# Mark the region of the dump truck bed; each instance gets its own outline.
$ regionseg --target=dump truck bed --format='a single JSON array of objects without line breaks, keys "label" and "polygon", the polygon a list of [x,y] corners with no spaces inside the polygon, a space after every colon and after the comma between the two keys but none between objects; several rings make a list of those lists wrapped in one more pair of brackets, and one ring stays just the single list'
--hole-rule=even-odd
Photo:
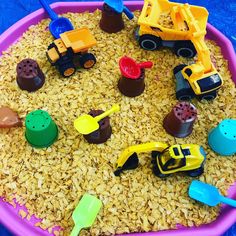
[{"label": "dump truck bed", "polygon": [[[197,22],[199,27],[199,31],[204,31],[206,27],[208,16],[208,12],[205,8],[186,4],[182,4],[173,2],[169,2],[168,0],[144,0],[144,6],[138,21],[139,25],[144,25],[159,28],[172,28],[175,30],[180,30],[184,31],[180,27],[178,28],[179,25],[175,24],[175,22],[171,22],[164,24],[163,23],[161,19],[164,15],[164,18],[168,19],[168,18],[172,21],[173,19],[173,12],[174,10],[178,12],[180,12],[180,9],[184,7],[185,9],[189,8],[190,12],[190,13]],[[180,13],[177,18],[183,18],[186,16],[182,17]],[[168,24],[169,24],[170,27],[168,27]]]},{"label": "dump truck bed", "polygon": [[97,44],[96,40],[87,27],[84,27],[82,28],[66,32],[60,35],[61,38],[63,42],[67,48],[71,47],[74,52],[77,53],[79,52],[88,50],[91,47]]}]

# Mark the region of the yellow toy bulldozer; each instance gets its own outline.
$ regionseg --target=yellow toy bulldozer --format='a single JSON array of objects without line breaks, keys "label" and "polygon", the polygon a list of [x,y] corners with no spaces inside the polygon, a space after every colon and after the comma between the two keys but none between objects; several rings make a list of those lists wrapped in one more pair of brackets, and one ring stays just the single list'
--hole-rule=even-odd
[{"label": "yellow toy bulldozer", "polygon": [[57,68],[62,76],[68,77],[74,74],[77,68],[81,68],[88,69],[94,66],[96,62],[96,58],[92,53],[88,53],[88,49],[97,44],[95,39],[87,27],[84,27],[79,29],[68,31],[60,35],[60,38],[55,40],[52,44],[49,45],[46,55],[50,63]]},{"label": "yellow toy bulldozer", "polygon": [[144,0],[144,6],[138,21],[139,27],[136,33],[137,38],[141,47],[147,50],[153,50],[158,49],[162,46],[166,46],[172,48],[176,55],[191,58],[198,54],[198,59],[196,63],[188,66],[186,65],[180,65],[174,68],[174,75],[177,81],[176,90],[176,96],[178,100],[188,100],[194,97],[201,99],[212,100],[217,96],[217,90],[222,86],[223,82],[221,77],[215,68],[211,61],[210,52],[205,43],[204,38],[206,34],[206,28],[208,16],[208,12],[205,8],[186,4],[182,4],[170,2],[167,0]]},{"label": "yellow toy bulldozer", "polygon": [[188,176],[195,177],[201,175],[204,171],[204,165],[206,158],[206,154],[204,150],[201,146],[194,144],[190,144],[176,145],[168,146],[167,144],[160,142],[152,142],[148,143],[132,146],[124,150],[118,160],[117,159],[116,169],[114,173],[118,177],[124,170],[128,170],[137,168],[139,161],[138,157],[138,153],[145,152],[152,152],[152,156],[153,172],[156,176],[163,178],[168,176],[173,173],[178,172],[186,172]]}]

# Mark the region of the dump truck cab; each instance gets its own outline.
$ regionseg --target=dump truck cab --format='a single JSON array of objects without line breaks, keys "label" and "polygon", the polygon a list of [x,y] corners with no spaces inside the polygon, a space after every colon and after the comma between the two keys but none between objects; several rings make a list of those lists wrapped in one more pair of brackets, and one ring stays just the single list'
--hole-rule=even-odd
[{"label": "dump truck cab", "polygon": [[46,55],[50,63],[57,68],[62,76],[68,77],[74,74],[77,68],[81,68],[88,69],[94,66],[96,62],[96,58],[92,53],[88,53],[89,48],[97,44],[95,39],[86,26],[82,28],[66,32],[60,35],[60,38],[55,40],[52,44],[49,45]]}]

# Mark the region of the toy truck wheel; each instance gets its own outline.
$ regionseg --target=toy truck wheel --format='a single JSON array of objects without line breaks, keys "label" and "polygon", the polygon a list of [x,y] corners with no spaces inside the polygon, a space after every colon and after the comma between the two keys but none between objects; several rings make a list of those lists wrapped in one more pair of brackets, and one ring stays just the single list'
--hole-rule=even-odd
[{"label": "toy truck wheel", "polygon": [[159,38],[155,36],[147,34],[148,35],[143,35],[139,37],[139,43],[140,47],[146,50],[155,50],[159,49],[162,45],[162,40]]},{"label": "toy truck wheel", "polygon": [[201,175],[204,171],[204,168],[201,166],[200,168],[190,171],[187,172],[187,175],[191,177],[197,177]]},{"label": "toy truck wheel", "polygon": [[180,42],[176,42],[174,46],[174,51],[177,56],[179,56],[187,58],[193,58],[197,53],[195,48],[192,42],[190,41],[178,41]]},{"label": "toy truck wheel", "polygon": [[209,101],[214,100],[217,96],[217,91],[212,91],[212,92],[201,95],[198,96],[198,99],[201,100],[205,100]]},{"label": "toy truck wheel", "polygon": [[68,64],[62,65],[60,66],[59,69],[60,74],[65,77],[69,77],[75,73],[76,69],[74,65],[72,64],[74,63],[66,63]]},{"label": "toy truck wheel", "polygon": [[192,89],[182,89],[176,92],[176,96],[177,100],[182,101],[187,101],[191,100],[194,96],[191,90]]},{"label": "toy truck wheel", "polygon": [[81,67],[85,69],[89,69],[93,67],[96,63],[96,59],[94,55],[91,53],[87,53],[83,55],[82,55],[80,59],[80,63]]}]

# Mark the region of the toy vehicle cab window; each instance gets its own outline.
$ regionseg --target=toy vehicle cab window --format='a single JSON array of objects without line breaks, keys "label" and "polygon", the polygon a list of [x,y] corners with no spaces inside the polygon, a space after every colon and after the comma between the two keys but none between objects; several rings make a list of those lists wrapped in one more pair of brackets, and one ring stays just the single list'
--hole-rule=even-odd
[{"label": "toy vehicle cab window", "polygon": [[159,162],[161,167],[164,171],[175,170],[173,169],[178,169],[186,165],[186,159],[185,157],[180,159],[176,159],[171,157],[169,153],[169,148],[165,150],[158,158],[159,158]]},{"label": "toy vehicle cab window", "polygon": [[178,148],[173,148],[174,154],[177,156],[179,156],[179,152]]},{"label": "toy vehicle cab window", "polygon": [[186,159],[184,158],[180,159],[176,159],[172,158],[171,159],[167,161],[163,167],[163,169],[164,171],[177,169],[182,167],[186,165]]},{"label": "toy vehicle cab window", "polygon": [[192,74],[192,70],[188,68],[187,69],[186,68],[184,72],[190,77]]},{"label": "toy vehicle cab window", "polygon": [[182,149],[182,154],[183,152],[184,156],[186,156],[191,154],[189,149]]}]

